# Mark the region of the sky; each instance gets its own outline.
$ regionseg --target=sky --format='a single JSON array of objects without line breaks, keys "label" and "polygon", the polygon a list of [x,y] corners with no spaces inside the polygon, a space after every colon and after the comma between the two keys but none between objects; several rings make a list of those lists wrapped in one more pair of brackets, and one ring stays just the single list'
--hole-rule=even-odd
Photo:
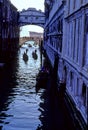
[{"label": "sky", "polygon": [[[33,7],[31,8],[36,8],[38,11],[39,9],[42,10],[44,13],[44,0],[10,0],[13,5],[15,5],[15,7],[19,10],[17,11],[21,11],[23,9],[27,9]],[[23,36],[29,36],[29,31],[42,32],[43,32],[43,28],[42,28],[38,26],[32,25],[29,25],[21,27],[21,31],[20,34],[21,38]]]}]

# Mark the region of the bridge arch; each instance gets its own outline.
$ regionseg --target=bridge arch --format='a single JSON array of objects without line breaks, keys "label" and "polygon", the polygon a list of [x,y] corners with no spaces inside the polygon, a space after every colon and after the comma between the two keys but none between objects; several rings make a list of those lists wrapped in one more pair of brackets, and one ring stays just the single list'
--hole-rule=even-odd
[{"label": "bridge arch", "polygon": [[40,26],[36,25],[30,25],[32,24],[28,25],[20,26],[20,37],[29,36],[30,36],[30,32],[32,32],[43,33],[44,32],[44,28]]},{"label": "bridge arch", "polygon": [[20,27],[26,25],[36,25],[44,28],[45,20],[45,16],[44,12],[40,11],[42,10],[37,10],[34,8],[28,8],[27,10],[23,9],[20,13],[19,11],[19,22],[18,20],[19,24]]}]

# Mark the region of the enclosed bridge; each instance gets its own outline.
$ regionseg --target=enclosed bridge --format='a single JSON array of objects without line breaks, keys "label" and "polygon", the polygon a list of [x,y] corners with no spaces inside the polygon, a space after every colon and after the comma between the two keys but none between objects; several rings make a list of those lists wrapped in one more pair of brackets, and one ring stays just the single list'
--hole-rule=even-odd
[{"label": "enclosed bridge", "polygon": [[37,10],[34,8],[28,8],[27,10],[23,9],[20,13],[19,11],[19,26],[22,27],[20,26],[31,25],[36,25],[41,27],[44,28],[45,20],[45,16],[44,12],[40,11],[42,10]]}]

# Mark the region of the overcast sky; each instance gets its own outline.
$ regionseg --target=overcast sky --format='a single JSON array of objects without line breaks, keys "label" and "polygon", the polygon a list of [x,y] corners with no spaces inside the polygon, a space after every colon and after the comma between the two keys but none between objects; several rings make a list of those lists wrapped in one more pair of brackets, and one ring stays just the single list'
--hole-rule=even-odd
[{"label": "overcast sky", "polygon": [[[15,5],[19,12],[20,11],[23,9],[27,9],[30,8],[30,7],[38,9],[37,10],[41,9],[40,10],[44,11],[44,0],[10,0],[11,2],[11,4],[12,2],[14,6]],[[29,36],[29,31],[43,32],[43,29],[41,27],[37,26],[29,25],[30,26],[26,26],[22,27],[22,30],[20,34],[22,36]]]},{"label": "overcast sky", "polygon": [[21,11],[23,9],[28,9],[29,7],[33,7],[39,10],[40,8],[43,12],[44,10],[44,0],[11,0],[11,1],[17,8],[17,9]]}]

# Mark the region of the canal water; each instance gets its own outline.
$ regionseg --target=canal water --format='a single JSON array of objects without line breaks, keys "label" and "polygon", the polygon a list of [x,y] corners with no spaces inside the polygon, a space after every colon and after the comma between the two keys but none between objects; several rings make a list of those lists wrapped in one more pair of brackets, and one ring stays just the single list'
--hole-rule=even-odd
[{"label": "canal water", "polygon": [[[36,88],[35,90],[36,82],[36,76],[38,73],[40,68],[43,63],[44,58],[43,56],[41,61],[41,58],[40,51],[38,47],[33,45],[32,47],[28,46],[28,44],[24,44],[19,50],[17,55],[13,61],[4,66],[4,68],[0,68],[1,69],[0,76],[0,130],[74,130],[70,119],[67,115],[65,108],[65,105],[64,105],[60,103],[57,104],[53,97],[50,98],[49,95],[48,91],[44,90],[46,89],[40,89],[36,94]],[[28,60],[26,63],[23,59],[23,53],[26,52],[27,49]],[[33,58],[32,53],[36,48],[37,58],[35,59]]]},{"label": "canal water", "polygon": [[[42,94],[44,90],[42,88],[37,94],[35,89],[36,81],[36,76],[38,73],[41,66],[41,60],[39,48],[37,46],[29,47],[28,48],[28,44],[24,44],[20,49],[16,57],[12,62],[5,66],[4,70],[2,70],[2,74],[0,76],[0,130],[36,130],[39,124],[41,124],[39,117],[41,113],[39,110],[39,104],[42,102],[41,97]],[[28,49],[27,53],[28,57],[28,61],[26,63],[23,59],[23,54],[26,50],[27,49]],[[32,56],[32,52],[36,49],[37,51],[37,59],[34,59]]]}]

